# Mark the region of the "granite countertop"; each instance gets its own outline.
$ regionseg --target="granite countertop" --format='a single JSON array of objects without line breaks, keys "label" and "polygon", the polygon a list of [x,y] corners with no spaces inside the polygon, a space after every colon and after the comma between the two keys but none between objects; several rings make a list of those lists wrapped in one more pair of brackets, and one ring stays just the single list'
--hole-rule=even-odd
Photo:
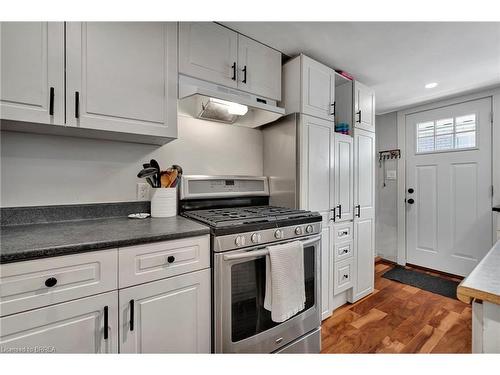
[{"label": "granite countertop", "polygon": [[478,299],[500,305],[500,239],[468,276],[461,282],[457,289],[457,295],[460,300],[466,303],[471,303],[473,299]]},{"label": "granite countertop", "polygon": [[125,217],[102,218],[86,220],[80,220],[50,223],[4,226],[0,228],[1,234],[0,263],[7,263],[104,249],[129,246],[144,243],[203,235],[211,233],[208,227],[182,217],[181,216],[165,218],[130,219]]}]

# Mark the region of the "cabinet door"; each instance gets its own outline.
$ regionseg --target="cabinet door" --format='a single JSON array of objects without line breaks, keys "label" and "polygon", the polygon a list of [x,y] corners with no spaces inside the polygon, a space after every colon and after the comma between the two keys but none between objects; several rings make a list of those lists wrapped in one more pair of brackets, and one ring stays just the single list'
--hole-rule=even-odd
[{"label": "cabinet door", "polygon": [[336,222],[349,220],[353,220],[353,196],[354,192],[353,187],[353,178],[354,174],[353,169],[353,137],[339,133],[335,133],[334,140],[334,173],[335,177],[334,200],[335,212],[336,216],[335,220]]},{"label": "cabinet door", "polygon": [[281,53],[275,50],[242,35],[238,35],[238,65],[240,70],[238,74],[238,88],[256,95],[276,100],[281,100]]},{"label": "cabinet door", "polygon": [[327,214],[330,215],[333,207],[334,195],[333,156],[334,124],[332,122],[309,116],[301,115],[300,132],[299,138],[300,146],[300,208]]},{"label": "cabinet door", "polygon": [[302,56],[302,112],[309,115],[314,116],[328,120],[334,121],[335,76],[335,72],[330,68],[305,56]]},{"label": "cabinet door", "polygon": [[354,190],[355,194],[354,199],[355,205],[354,214],[354,239],[355,263],[354,272],[355,276],[351,302],[355,301],[371,293],[374,286],[375,228],[374,220],[375,216],[375,134],[370,132],[356,129],[354,133],[354,158],[355,162],[354,173]]},{"label": "cabinet door", "polygon": [[373,90],[362,84],[356,81],[355,81],[354,85],[355,101],[355,127],[369,131],[375,132],[375,95]]},{"label": "cabinet door", "polygon": [[[24,348],[29,352],[70,353],[118,353],[118,293],[114,291],[91,297],[84,298],[43,308],[33,310],[0,318],[1,331],[0,336],[0,347],[3,352],[14,352]],[[104,327],[107,320],[107,337],[105,337]]]},{"label": "cabinet door", "polygon": [[179,24],[179,73],[202,79],[211,82],[231,87],[237,88],[237,44],[238,34],[235,32],[212,22],[184,22]]},{"label": "cabinet door", "polygon": [[71,22],[66,24],[67,56],[67,87],[66,104],[68,125],[84,128],[152,136],[175,138],[177,134],[177,28],[176,23],[137,22]]},{"label": "cabinet door", "polygon": [[331,266],[332,258],[331,260],[332,239],[332,227],[329,223],[328,215],[324,215],[321,237],[321,304],[322,320],[326,319],[332,314],[330,297],[333,296],[333,292],[331,278]]},{"label": "cabinet door", "polygon": [[0,113],[2,119],[61,125],[64,124],[64,22],[0,22],[0,42],[1,48]]},{"label": "cabinet door", "polygon": [[120,353],[210,353],[211,338],[211,299],[210,270],[207,269],[124,289],[119,291],[120,307]]}]

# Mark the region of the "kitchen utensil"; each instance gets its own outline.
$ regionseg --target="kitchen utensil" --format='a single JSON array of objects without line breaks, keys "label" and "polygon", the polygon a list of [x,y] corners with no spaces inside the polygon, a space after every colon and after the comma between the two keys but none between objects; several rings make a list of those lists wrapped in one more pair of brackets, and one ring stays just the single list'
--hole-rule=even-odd
[{"label": "kitchen utensil", "polygon": [[166,171],[162,172],[161,179],[161,186],[164,187],[172,187],[173,182],[176,180],[178,174],[177,170],[170,168]]},{"label": "kitchen utensil", "polygon": [[152,216],[148,213],[133,213],[135,214],[130,214],[129,213],[128,218],[135,219],[144,219],[150,216]]},{"label": "kitchen utensil", "polygon": [[160,178],[160,174],[161,172],[159,164],[155,159],[151,159],[150,161],[150,165],[152,168],[156,168],[157,172],[157,173],[155,176],[155,180],[153,180],[155,183],[155,187],[161,187]]},{"label": "kitchen utensil", "polygon": [[156,175],[157,171],[155,168],[149,167],[150,168],[145,168],[140,171],[137,176],[139,178],[145,178],[149,177],[154,176]]},{"label": "kitchen utensil", "polygon": [[153,188],[155,187],[153,181],[150,177],[146,177],[146,180],[151,187]]},{"label": "kitchen utensil", "polygon": [[172,165],[172,168],[177,170],[179,175],[182,175],[183,174],[183,170],[181,166],[177,165]]}]

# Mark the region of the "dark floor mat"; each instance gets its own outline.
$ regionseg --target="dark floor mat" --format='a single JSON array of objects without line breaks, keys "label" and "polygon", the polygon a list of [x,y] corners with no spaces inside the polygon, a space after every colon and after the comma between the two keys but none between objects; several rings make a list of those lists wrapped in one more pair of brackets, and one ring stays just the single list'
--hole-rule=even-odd
[{"label": "dark floor mat", "polygon": [[400,266],[397,266],[383,274],[382,277],[415,287],[450,298],[457,299],[456,294],[457,287],[459,283],[454,281],[416,271],[410,270]]}]

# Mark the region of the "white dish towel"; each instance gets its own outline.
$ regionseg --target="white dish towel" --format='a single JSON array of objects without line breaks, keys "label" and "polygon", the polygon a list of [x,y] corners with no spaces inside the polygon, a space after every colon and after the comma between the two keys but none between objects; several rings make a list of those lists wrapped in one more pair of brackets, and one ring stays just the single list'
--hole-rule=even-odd
[{"label": "white dish towel", "polygon": [[303,246],[300,241],[297,241],[268,247],[269,255],[266,256],[266,278],[264,308],[271,311],[271,319],[275,322],[282,322],[288,319],[303,309],[305,305],[305,292],[304,269]]}]

